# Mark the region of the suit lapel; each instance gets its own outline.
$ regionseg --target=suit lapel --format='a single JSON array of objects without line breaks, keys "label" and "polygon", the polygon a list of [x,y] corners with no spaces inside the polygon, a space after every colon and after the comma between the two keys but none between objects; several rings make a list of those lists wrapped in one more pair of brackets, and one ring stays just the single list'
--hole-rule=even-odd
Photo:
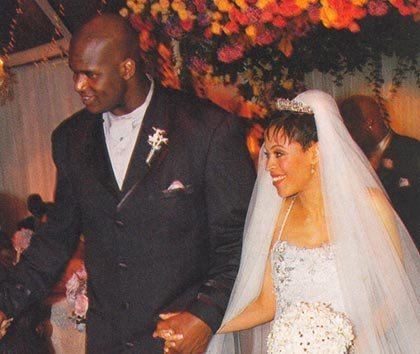
[{"label": "suit lapel", "polygon": [[168,149],[167,145],[162,145],[162,148],[158,151],[156,151],[149,166],[146,162],[147,157],[151,149],[151,147],[148,142],[149,136],[154,134],[155,132],[152,128],[158,128],[164,130],[169,140],[167,144],[170,144],[170,140],[168,108],[168,99],[164,92],[162,92],[162,88],[156,85],[150,104],[146,111],[133,153],[131,158],[122,189],[123,199],[126,199],[126,194],[132,191],[134,186],[139,184],[149,172],[151,168],[155,167],[157,162],[161,161],[162,157],[166,155]]},{"label": "suit lapel", "polygon": [[115,178],[107,150],[103,128],[103,122],[101,114],[96,115],[92,115],[93,123],[92,123],[90,132],[88,132],[87,137],[86,154],[87,166],[100,183],[104,186],[106,190],[114,196],[118,201],[121,197],[118,185]]}]

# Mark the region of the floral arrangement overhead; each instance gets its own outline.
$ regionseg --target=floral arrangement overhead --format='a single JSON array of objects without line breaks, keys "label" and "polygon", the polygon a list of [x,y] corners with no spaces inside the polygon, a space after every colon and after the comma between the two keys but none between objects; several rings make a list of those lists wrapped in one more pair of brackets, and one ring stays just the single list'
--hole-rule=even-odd
[{"label": "floral arrangement overhead", "polygon": [[177,88],[191,88],[199,81],[205,80],[207,84],[232,84],[238,87],[243,97],[261,107],[260,114],[268,113],[273,109],[274,97],[293,95],[301,89],[304,74],[315,69],[335,76],[338,84],[345,74],[368,68],[366,77],[375,84],[377,90],[381,83],[380,63],[382,55],[398,57],[398,66],[395,71],[394,85],[398,86],[410,70],[420,77],[416,61],[419,50],[418,41],[420,30],[417,22],[420,18],[418,0],[200,0],[126,0],[127,7],[121,10],[121,15],[129,17],[132,24],[139,32],[139,44],[153,72],[161,77],[163,84]]}]

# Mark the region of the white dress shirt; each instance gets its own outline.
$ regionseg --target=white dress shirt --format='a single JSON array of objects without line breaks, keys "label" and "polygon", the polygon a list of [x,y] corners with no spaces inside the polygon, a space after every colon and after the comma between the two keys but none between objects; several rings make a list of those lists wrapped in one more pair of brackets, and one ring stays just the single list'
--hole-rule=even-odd
[{"label": "white dress shirt", "polygon": [[102,113],[103,121],[103,126],[107,148],[115,177],[120,189],[122,189],[123,184],[132,154],[138,137],[145,113],[150,103],[154,89],[154,84],[152,79],[150,89],[144,103],[133,111],[125,115],[117,116],[109,112]]}]

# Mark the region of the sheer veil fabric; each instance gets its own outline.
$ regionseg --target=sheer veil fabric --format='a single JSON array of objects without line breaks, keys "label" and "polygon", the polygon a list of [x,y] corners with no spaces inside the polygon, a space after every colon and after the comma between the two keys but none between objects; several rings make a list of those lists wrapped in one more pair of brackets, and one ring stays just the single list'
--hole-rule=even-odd
[{"label": "sheer veil fabric", "polygon": [[[320,159],[320,172],[324,206],[330,241],[333,245],[336,264],[346,312],[353,323],[356,336],[354,352],[360,354],[414,353],[420,346],[420,308],[419,304],[420,286],[420,256],[405,227],[389,203],[384,190],[369,162],[360,149],[350,136],[342,121],[336,102],[330,95],[318,90],[308,90],[294,99],[311,107],[314,113],[319,141]],[[265,171],[265,158],[261,152],[257,180],[251,200],[245,225],[242,258],[238,275],[223,322],[225,323],[236,316],[258,296],[261,288],[264,270],[274,229],[276,218],[282,203],[272,183],[269,173]],[[267,324],[245,332],[223,335],[215,335],[208,349],[208,354],[265,353]],[[385,213],[394,219],[401,246],[400,253],[392,242],[391,229],[384,224]]]}]

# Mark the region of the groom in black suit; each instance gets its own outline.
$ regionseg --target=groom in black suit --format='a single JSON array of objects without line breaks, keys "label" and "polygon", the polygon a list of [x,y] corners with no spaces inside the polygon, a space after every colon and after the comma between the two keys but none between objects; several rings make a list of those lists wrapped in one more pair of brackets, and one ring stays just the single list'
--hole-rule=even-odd
[{"label": "groom in black suit", "polygon": [[159,86],[144,74],[137,43],[137,36],[123,19],[114,15],[95,16],[72,37],[69,60],[70,67],[74,73],[74,85],[86,108],[63,122],[52,134],[53,155],[57,170],[56,202],[48,217],[48,221],[33,238],[30,247],[10,278],[0,285],[0,306],[2,319],[18,316],[28,305],[47,295],[75,248],[80,234],[85,235],[89,306],[87,321],[87,349],[89,353],[163,353],[163,341],[152,337],[160,312],[181,311],[171,322],[177,332],[184,334],[181,353],[202,353],[221,322],[238,269],[245,216],[254,181],[252,164],[247,152],[239,120],[214,105]]}]

